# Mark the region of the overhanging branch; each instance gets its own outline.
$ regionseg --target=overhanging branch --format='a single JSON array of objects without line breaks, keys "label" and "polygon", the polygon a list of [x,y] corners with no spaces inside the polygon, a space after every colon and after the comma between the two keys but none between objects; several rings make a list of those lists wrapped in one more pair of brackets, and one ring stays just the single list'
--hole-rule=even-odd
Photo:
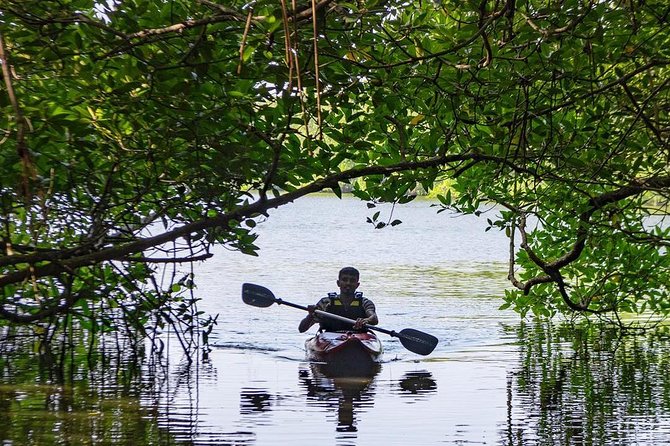
[{"label": "overhanging branch", "polygon": [[513,233],[511,236],[509,280],[517,288],[528,294],[532,288],[537,284],[555,282],[563,300],[572,310],[593,313],[606,313],[614,310],[614,308],[607,308],[596,310],[591,309],[586,305],[577,304],[569,297],[561,272],[562,268],[577,260],[581,255],[585,247],[593,214],[608,205],[650,191],[667,190],[670,186],[670,177],[651,177],[643,180],[639,180],[630,185],[589,198],[587,210],[579,216],[580,224],[576,233],[576,240],[571,250],[559,258],[553,261],[547,261],[543,259],[529,246],[525,227],[526,223],[526,215],[522,212],[519,217],[519,222],[512,229],[518,229],[521,235],[521,242],[520,246],[527,254],[530,260],[542,270],[546,275],[533,277],[524,283],[515,278],[514,271],[514,261],[513,257],[514,243]]},{"label": "overhanging branch", "polygon": [[301,197],[328,189],[337,187],[340,182],[371,175],[386,175],[406,171],[444,166],[450,163],[471,160],[503,162],[508,161],[476,153],[464,153],[466,154],[445,155],[414,161],[407,161],[385,166],[377,165],[354,168],[326,176],[298,189],[270,199],[261,199],[238,208],[228,213],[195,221],[155,236],[142,238],[122,244],[102,248],[76,256],[77,249],[46,253],[41,256],[37,253],[27,255],[22,258],[9,256],[13,264],[20,265],[20,261],[31,262],[19,270],[0,276],[0,287],[38,278],[57,275],[63,272],[72,272],[79,268],[109,261],[125,261],[131,256],[200,231],[216,228],[225,228],[244,220],[292,202]]}]

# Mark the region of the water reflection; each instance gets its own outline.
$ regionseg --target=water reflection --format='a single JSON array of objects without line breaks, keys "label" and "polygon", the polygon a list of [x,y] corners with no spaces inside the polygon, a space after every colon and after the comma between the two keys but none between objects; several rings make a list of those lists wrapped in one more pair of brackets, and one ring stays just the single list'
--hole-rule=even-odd
[{"label": "water reflection", "polygon": [[[662,445],[670,438],[670,338],[668,331],[622,338],[614,331],[518,322],[517,316],[497,310],[505,286],[507,241],[500,231],[489,231],[487,236],[501,236],[501,243],[482,238],[483,230],[470,218],[434,218],[434,210],[422,210],[416,202],[395,215],[405,223],[389,231],[351,230],[366,217],[366,203],[345,199],[298,200],[291,210],[272,218],[272,226],[262,225],[262,255],[252,261],[220,253],[198,271],[198,291],[205,311],[231,315],[212,336],[217,342],[208,363],[181,363],[179,357],[161,358],[161,364],[132,356],[122,333],[82,338],[55,350],[56,355],[39,354],[30,340],[0,328],[0,445],[224,445],[406,445],[484,444],[493,446]],[[323,284],[333,283],[332,272],[350,260],[353,252],[365,273],[365,294],[373,297],[383,315],[385,327],[422,327],[441,338],[437,352],[419,362],[395,340],[385,339],[386,358],[391,359],[367,377],[350,380],[301,362],[303,337],[295,328],[301,316],[277,306],[261,311],[240,301],[239,290],[243,281],[261,281],[276,286],[278,295],[301,297],[321,295]],[[297,266],[309,265],[310,280],[294,280]]]},{"label": "water reflection", "polygon": [[660,444],[670,438],[670,342],[666,329],[643,336],[622,336],[621,331],[593,327],[557,326],[539,323],[532,325],[522,324],[511,329],[523,342],[519,347],[519,366],[507,375],[507,425],[503,436],[505,445],[530,445],[549,444],[572,445],[590,444],[611,445],[626,444],[649,445]]},{"label": "water reflection", "polygon": [[[112,355],[102,351],[95,358],[85,356],[49,357],[33,352],[28,345],[0,346],[0,445],[58,444],[163,445],[232,444],[403,444],[403,435],[408,435],[418,444],[481,443],[506,446],[649,445],[666,444],[670,434],[670,336],[667,330],[634,337],[623,337],[615,330],[538,323],[503,326],[508,345],[504,351],[493,347],[452,353],[448,361],[390,361],[361,377],[343,376],[325,364],[300,362],[273,354],[244,353],[236,349],[212,352],[212,363],[158,363],[123,355],[123,350]],[[408,420],[406,404],[411,404],[414,417]]]},{"label": "water reflection", "polygon": [[402,393],[406,393],[414,395],[421,395],[433,393],[437,390],[437,383],[433,378],[432,374],[428,371],[410,371],[412,372],[407,372],[399,382],[399,386]]},{"label": "water reflection", "polygon": [[[60,351],[39,351],[30,335],[8,336],[6,330],[0,334],[0,445],[82,444],[109,444],[120,445],[153,444],[177,444],[169,434],[161,429],[156,421],[157,413],[156,407],[144,406],[140,394],[152,392],[142,380],[143,372],[151,376],[161,375],[155,365],[133,353],[122,338],[110,340],[100,334],[95,351],[73,352],[64,348]],[[86,347],[88,339],[82,333],[76,340]]]},{"label": "water reflection", "polygon": [[271,410],[272,401],[274,398],[266,389],[242,389],[240,397],[240,413],[243,415],[266,412]]},{"label": "water reflection", "polygon": [[377,363],[371,365],[368,373],[352,376],[342,373],[342,369],[327,363],[310,363],[308,368],[304,368],[299,371],[300,383],[305,389],[308,404],[313,404],[334,410],[337,414],[336,432],[358,432],[356,415],[372,407],[375,391],[374,379],[381,370],[381,365]]}]

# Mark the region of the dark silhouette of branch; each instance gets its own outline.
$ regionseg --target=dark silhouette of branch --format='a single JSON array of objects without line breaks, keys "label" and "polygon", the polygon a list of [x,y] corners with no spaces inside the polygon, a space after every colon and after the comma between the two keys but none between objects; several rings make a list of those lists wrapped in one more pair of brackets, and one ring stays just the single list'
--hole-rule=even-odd
[{"label": "dark silhouette of branch", "polygon": [[581,23],[592,10],[592,8],[596,3],[595,1],[591,0],[581,13],[570,22],[564,26],[559,28],[553,28],[545,29],[541,28],[532,21],[530,17],[523,15],[524,18],[530,27],[542,35],[545,39],[572,31]]},{"label": "dark silhouette of branch", "polygon": [[[479,154],[467,153],[461,154],[435,157],[417,161],[408,161],[386,166],[376,165],[356,168],[328,175],[307,185],[274,198],[262,199],[236,209],[228,213],[195,221],[155,236],[142,238],[117,245],[102,247],[94,251],[81,254],[75,249],[59,252],[50,252],[41,257],[36,252],[20,259],[9,255],[3,260],[18,265],[23,263],[16,260],[30,260],[34,263],[15,271],[0,276],[0,287],[25,280],[57,275],[63,272],[70,272],[82,267],[113,260],[123,260],[132,255],[190,235],[196,232],[216,228],[225,228],[258,214],[264,214],[270,209],[276,208],[292,202],[301,197],[324,190],[337,188],[341,182],[369,175],[387,175],[404,171],[428,168],[436,168],[446,164],[464,160],[489,158]],[[63,258],[62,254],[69,254],[68,258]]]},{"label": "dark silhouette of branch", "polygon": [[[603,86],[588,91],[588,92],[578,96],[573,97],[567,101],[539,110],[531,111],[531,116],[536,117],[550,114],[592,97],[597,96],[609,90],[624,84],[639,74],[660,66],[665,66],[670,65],[670,60],[660,58],[651,61],[645,65],[641,66]],[[503,125],[509,125],[512,123],[506,123]]]},{"label": "dark silhouette of branch", "polygon": [[[21,313],[8,310],[5,303],[0,305],[0,318],[4,319],[11,322],[24,324],[46,319],[55,315],[63,313],[69,310],[82,296],[79,294],[72,294],[72,282],[71,277],[66,280],[60,282],[64,284],[64,289],[59,298],[45,300],[38,311],[30,313]],[[54,302],[63,302],[58,305],[53,305]]]},{"label": "dark silhouette of branch", "polygon": [[213,257],[214,254],[208,253],[201,255],[197,256],[174,258],[167,258],[139,257],[134,256],[124,258],[123,261],[139,263],[161,263],[165,264],[184,263],[188,263],[192,262],[203,261]]},{"label": "dark silhouette of branch", "polygon": [[21,190],[24,197],[28,200],[31,194],[30,182],[34,180],[36,176],[35,168],[26,143],[26,134],[29,127],[29,123],[24,115],[15,92],[9,60],[6,51],[4,39],[2,33],[0,33],[0,63],[4,82],[7,93],[14,112],[14,118],[17,124],[17,133],[16,142],[17,152],[22,165],[22,179]]}]

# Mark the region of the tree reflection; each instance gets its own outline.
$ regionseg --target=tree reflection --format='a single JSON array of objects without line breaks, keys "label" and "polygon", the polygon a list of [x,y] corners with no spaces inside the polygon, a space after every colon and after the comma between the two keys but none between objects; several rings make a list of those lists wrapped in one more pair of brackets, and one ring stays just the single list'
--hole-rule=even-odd
[{"label": "tree reflection", "polygon": [[570,325],[553,326],[545,322],[530,325],[522,324],[510,329],[519,339],[520,360],[518,368],[508,375],[507,388],[507,425],[503,435],[505,445],[538,445],[542,444],[565,445],[597,444],[602,445],[637,444],[659,444],[670,436],[670,342],[667,328],[636,336],[622,336],[621,331],[591,325],[577,327]]},{"label": "tree reflection", "polygon": [[[164,374],[159,364],[152,364],[136,349],[127,349],[123,338],[114,336],[110,339],[100,335],[96,341],[96,349],[91,349],[85,333],[73,333],[70,339],[77,342],[63,351],[38,349],[33,337],[18,329],[8,334],[8,329],[2,328],[0,332],[0,444],[106,444],[125,445],[148,444],[177,444],[171,434],[160,427],[157,407],[147,403],[155,389],[144,376],[148,375],[157,379]],[[142,374],[142,370],[155,372]]]},{"label": "tree reflection", "polygon": [[402,391],[413,395],[431,393],[435,392],[437,388],[437,383],[433,378],[431,373],[427,371],[412,371],[406,373],[400,381],[399,385]]},{"label": "tree reflection", "polygon": [[247,414],[260,413],[270,411],[272,403],[273,397],[266,389],[242,389],[240,397],[240,413],[244,415]]}]

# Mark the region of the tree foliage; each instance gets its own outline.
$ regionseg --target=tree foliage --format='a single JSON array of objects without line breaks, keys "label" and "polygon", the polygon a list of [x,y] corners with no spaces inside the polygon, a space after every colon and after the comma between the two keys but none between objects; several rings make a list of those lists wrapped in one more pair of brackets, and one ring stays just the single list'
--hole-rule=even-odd
[{"label": "tree foliage", "polygon": [[365,200],[404,202],[418,186],[428,191],[440,180],[451,179],[452,189],[439,197],[444,207],[478,215],[491,202],[503,210],[488,222],[510,236],[510,279],[515,289],[506,295],[504,306],[545,315],[574,311],[618,316],[622,312],[670,314],[668,295],[668,226],[651,214],[667,204],[670,181],[669,5],[661,0],[616,2],[588,0],[541,1],[413,2],[366,0],[355,2],[313,1],[114,0],[4,0],[0,5],[0,56],[2,67],[1,236],[0,317],[15,324],[52,320],[66,314],[102,328],[115,327],[108,313],[119,313],[138,327],[183,321],[188,325],[194,322],[191,276],[159,280],[166,265],[208,258],[213,243],[255,254],[254,218],[307,194],[330,188],[339,195],[341,186],[356,178],[354,194]]}]

